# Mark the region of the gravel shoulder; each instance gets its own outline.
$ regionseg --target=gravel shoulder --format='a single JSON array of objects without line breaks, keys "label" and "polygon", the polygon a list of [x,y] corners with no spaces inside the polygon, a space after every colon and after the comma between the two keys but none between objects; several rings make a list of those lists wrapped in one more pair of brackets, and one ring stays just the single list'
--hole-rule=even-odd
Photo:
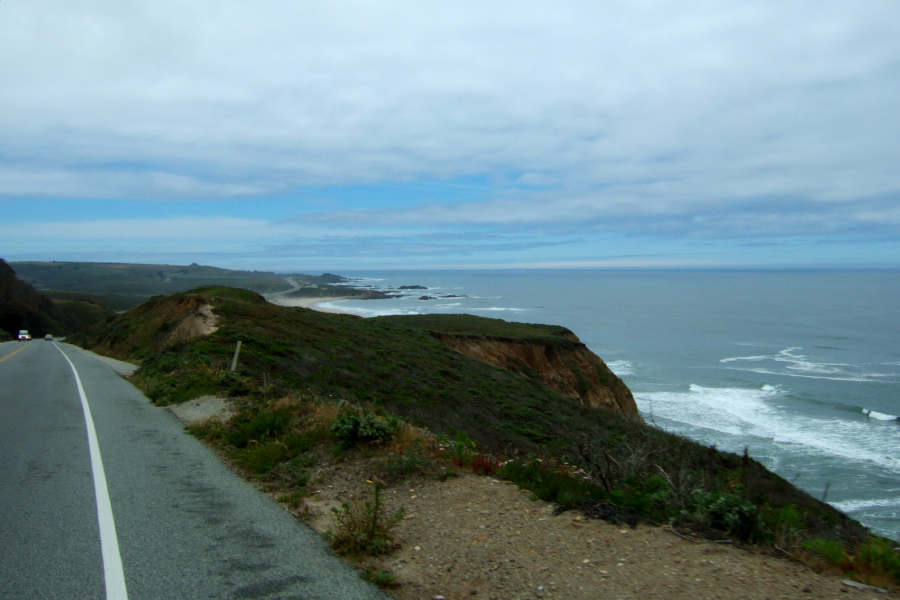
[{"label": "gravel shoulder", "polygon": [[[884,594],[845,586],[840,575],[817,572],[803,564],[722,544],[691,542],[664,528],[642,525],[632,529],[586,518],[571,510],[555,517],[552,504],[531,499],[531,494],[508,482],[466,473],[442,482],[432,479],[416,478],[390,486],[383,493],[390,511],[402,507],[406,518],[395,528],[399,549],[387,556],[364,561],[366,566],[391,571],[402,586],[389,591],[399,600],[483,598],[500,600],[554,598],[574,600],[594,600],[598,598],[699,600],[704,599],[767,600],[803,598],[828,599],[886,598]],[[330,508],[371,493],[371,485],[364,482],[376,468],[374,462],[362,460],[331,465],[318,471],[318,488],[308,504],[315,515],[309,524],[322,533],[334,525]]]},{"label": "gravel shoulder", "polygon": [[107,365],[123,377],[127,377],[133,374],[137,370],[138,365],[131,363],[100,355],[75,345],[67,344],[67,346],[76,350],[84,355],[95,359]]}]

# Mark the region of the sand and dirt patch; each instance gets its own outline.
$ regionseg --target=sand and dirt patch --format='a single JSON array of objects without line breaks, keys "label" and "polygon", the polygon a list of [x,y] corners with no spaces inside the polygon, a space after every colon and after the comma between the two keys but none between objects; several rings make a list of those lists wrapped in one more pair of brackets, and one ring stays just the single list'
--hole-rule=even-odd
[{"label": "sand and dirt patch", "polygon": [[178,404],[171,405],[166,408],[175,415],[183,422],[188,425],[211,419],[224,423],[237,413],[228,399],[217,396],[204,396]]},{"label": "sand and dirt patch", "polygon": [[[399,600],[483,598],[496,600],[537,599],[595,600],[599,598],[647,600],[753,600],[886,598],[884,594],[856,589],[842,583],[844,576],[817,572],[801,563],[728,545],[690,541],[665,528],[646,525],[631,528],[590,519],[572,510],[555,516],[553,504],[532,500],[532,493],[518,489],[514,484],[490,477],[465,473],[444,481],[419,476],[388,486],[383,493],[388,513],[402,507],[405,517],[395,530],[399,548],[387,556],[364,559],[361,566],[391,573],[401,585],[388,591]],[[335,526],[330,508],[372,495],[372,485],[367,483],[378,469],[377,460],[363,459],[335,463],[317,470],[316,491],[308,503],[314,514],[309,523],[321,533]]]}]

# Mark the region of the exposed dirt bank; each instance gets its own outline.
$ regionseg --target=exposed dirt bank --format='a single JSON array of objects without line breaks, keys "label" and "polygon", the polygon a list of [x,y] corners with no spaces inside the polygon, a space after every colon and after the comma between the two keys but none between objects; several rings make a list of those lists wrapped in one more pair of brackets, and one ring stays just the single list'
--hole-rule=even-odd
[{"label": "exposed dirt bank", "polygon": [[500,367],[523,376],[536,376],[548,387],[587,405],[607,409],[631,419],[643,421],[631,392],[622,380],[611,371],[602,359],[590,350],[572,333],[569,338],[570,345],[562,347],[533,340],[519,340],[447,334],[432,332],[433,336],[451,348],[473,359]]}]

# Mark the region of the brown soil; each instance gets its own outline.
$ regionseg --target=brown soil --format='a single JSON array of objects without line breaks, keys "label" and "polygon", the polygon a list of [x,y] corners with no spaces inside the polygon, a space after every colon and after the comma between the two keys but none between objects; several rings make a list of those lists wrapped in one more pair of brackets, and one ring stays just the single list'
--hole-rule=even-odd
[{"label": "brown soil", "polygon": [[[390,512],[402,506],[406,518],[394,529],[399,548],[386,557],[364,559],[363,566],[392,572],[401,585],[389,591],[399,600],[520,599],[556,598],[569,600],[624,599],[698,600],[705,599],[833,599],[886,598],[883,594],[844,585],[841,575],[819,573],[804,564],[723,544],[690,541],[665,528],[641,525],[634,529],[587,518],[572,510],[554,517],[553,505],[531,499],[531,494],[501,480],[466,473],[443,482],[432,478],[418,477],[388,486],[383,492]],[[370,499],[373,487],[365,482],[377,469],[376,459],[346,461],[320,469],[317,475],[317,490],[307,503],[313,514],[310,524],[321,533],[334,526],[331,508],[361,497]]]},{"label": "brown soil", "polygon": [[212,306],[208,303],[195,308],[191,314],[184,317],[179,321],[169,336],[169,342],[183,341],[215,332],[218,328],[218,317],[213,313]]}]

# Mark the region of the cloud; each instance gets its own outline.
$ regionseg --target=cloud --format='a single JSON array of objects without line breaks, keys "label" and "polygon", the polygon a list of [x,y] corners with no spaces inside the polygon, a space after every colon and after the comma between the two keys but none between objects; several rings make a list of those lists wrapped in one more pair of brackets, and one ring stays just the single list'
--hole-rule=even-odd
[{"label": "cloud", "polygon": [[698,237],[716,239],[772,238],[782,236],[808,235],[883,234],[900,240],[900,194],[854,199],[849,201],[813,200],[784,196],[767,196],[725,199],[713,198],[674,198],[651,192],[601,190],[589,193],[561,193],[557,191],[523,195],[515,198],[401,209],[343,210],[307,214],[284,222],[347,229],[381,227],[395,230],[480,231],[484,230],[538,234],[563,238],[604,232],[671,237]]},{"label": "cloud", "polygon": [[[40,3],[1,3],[0,16],[0,202],[24,202],[40,198],[103,199],[242,201],[252,221],[251,202],[283,201],[275,220],[293,226],[316,223],[329,233],[301,229],[310,241],[332,234],[392,247],[387,239],[439,231],[502,231],[527,246],[540,234],[566,239],[603,232],[710,238],[896,232],[900,153],[900,6],[894,0],[849,2],[651,1],[625,4],[514,2],[415,3],[406,1],[309,3],[145,0],[123,4],[50,0]],[[451,186],[471,178],[484,183],[475,191],[461,188],[436,199],[426,190],[393,204],[380,194],[392,186]],[[224,218],[233,208],[210,209],[210,216]]]},{"label": "cloud", "polygon": [[164,248],[177,249],[180,253],[216,250],[245,250],[258,248],[261,240],[271,239],[273,232],[266,222],[235,218],[201,217],[197,218],[133,219],[102,219],[71,221],[19,222],[5,222],[0,225],[0,237],[10,246],[33,251],[54,249],[63,252],[71,252],[88,245],[94,250],[109,251],[122,248],[123,244],[136,252],[143,252],[149,249],[158,251]]}]

